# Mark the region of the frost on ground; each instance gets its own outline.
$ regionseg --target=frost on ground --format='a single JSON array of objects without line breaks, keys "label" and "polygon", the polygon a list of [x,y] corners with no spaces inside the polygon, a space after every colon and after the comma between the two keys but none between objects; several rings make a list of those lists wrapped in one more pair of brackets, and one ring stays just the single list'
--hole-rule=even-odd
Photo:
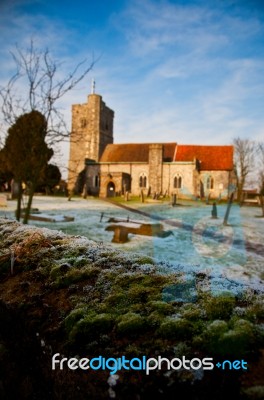
[{"label": "frost on ground", "polygon": [[[156,205],[130,203],[127,209],[101,201],[78,199],[36,198],[34,206],[47,214],[60,214],[74,217],[74,221],[48,223],[32,221],[31,225],[22,225],[14,220],[14,211],[9,207],[0,217],[0,303],[1,325],[0,346],[0,368],[3,373],[0,379],[0,398],[54,398],[54,392],[61,398],[76,399],[76,387],[80,398],[103,399],[116,398],[123,400],[139,398],[154,398],[157,393],[161,393],[160,399],[175,397],[175,393],[184,393],[186,398],[200,400],[218,398],[219,389],[237,399],[253,400],[262,391],[264,359],[263,355],[264,321],[262,268],[263,262],[263,220],[254,217],[258,209],[232,209],[228,227],[221,224],[225,210],[224,206],[218,206],[219,220],[210,219],[211,207],[194,203],[173,207],[168,204]],[[50,360],[55,352],[67,357],[96,357],[100,354],[115,358],[125,355],[129,358],[139,356],[192,357],[197,355],[214,358],[215,366],[223,359],[246,359],[250,367],[245,371],[220,371],[216,368],[208,375],[202,371],[157,370],[148,376],[137,371],[119,370],[115,380],[109,380],[109,371],[75,371],[70,375],[68,370],[51,371]],[[122,244],[112,244],[113,232],[105,231],[112,217],[126,220],[157,221],[171,234],[163,238],[129,234],[129,242]]]},{"label": "frost on ground", "polygon": [[[73,222],[50,222],[30,221],[31,225],[44,228],[54,229],[66,234],[81,236],[83,241],[87,239],[129,255],[138,254],[151,257],[162,266],[164,271],[181,273],[183,281],[192,288],[195,297],[197,275],[203,274],[207,277],[205,290],[216,294],[223,291],[229,291],[236,295],[246,290],[264,291],[263,277],[264,253],[263,239],[264,235],[264,219],[256,217],[260,214],[260,209],[255,207],[240,207],[232,204],[227,226],[222,225],[226,210],[226,204],[217,205],[218,219],[211,219],[211,206],[198,202],[184,202],[173,208],[168,202],[162,204],[134,203],[126,202],[128,210],[101,200],[91,199],[73,198],[70,202],[65,198],[58,198],[42,196],[35,196],[33,207],[48,215],[62,215],[75,218]],[[169,236],[163,238],[129,234],[129,242],[122,244],[112,243],[113,233],[106,230],[110,218],[124,219],[128,225],[134,221],[139,221],[152,223],[157,221],[163,223],[163,230],[171,232]],[[14,217],[15,202],[9,200],[7,209],[0,211],[0,216]],[[47,235],[54,235],[51,230]],[[27,229],[22,227],[18,229]]]}]

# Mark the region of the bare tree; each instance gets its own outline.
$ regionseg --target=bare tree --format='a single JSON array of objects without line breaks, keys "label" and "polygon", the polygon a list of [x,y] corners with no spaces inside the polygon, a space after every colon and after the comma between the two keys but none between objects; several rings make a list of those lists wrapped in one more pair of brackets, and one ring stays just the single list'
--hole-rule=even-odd
[{"label": "bare tree", "polygon": [[260,202],[262,210],[262,217],[264,217],[264,142],[262,142],[258,144],[259,166],[259,171],[258,175],[259,181],[259,192]]},{"label": "bare tree", "polygon": [[[60,78],[62,63],[53,60],[48,49],[44,50],[37,49],[34,45],[34,41],[31,40],[29,48],[23,51],[17,44],[15,52],[11,52],[12,57],[16,68],[16,71],[4,87],[0,87],[1,110],[5,124],[9,127],[13,125],[19,116],[34,110],[41,112],[45,116],[48,126],[46,140],[49,145],[53,145],[69,136],[69,134],[63,116],[58,107],[58,101],[70,91],[90,72],[94,65],[94,59],[87,67],[87,61],[85,60],[77,64],[73,71],[69,73],[63,78]],[[23,83],[23,90],[18,90]]]},{"label": "bare tree", "polygon": [[235,170],[237,185],[237,196],[238,202],[242,203],[242,197],[244,188],[250,173],[253,172],[255,162],[256,150],[256,145],[254,142],[247,139],[242,139],[238,137],[233,140],[234,148],[234,154]]},{"label": "bare tree", "polygon": [[[0,108],[2,116],[2,121],[0,121],[0,126],[7,126],[6,131],[15,124],[21,116],[37,111],[45,118],[46,124],[45,141],[48,146],[54,146],[58,143],[68,138],[70,133],[67,128],[63,115],[60,111],[58,105],[58,101],[75,87],[78,83],[82,81],[91,70],[96,62],[93,59],[88,66],[86,60],[79,63],[74,67],[73,71],[61,78],[62,63],[53,60],[48,49],[44,50],[40,50],[35,47],[33,39],[31,40],[29,48],[24,50],[17,46],[14,52],[11,52],[16,71],[4,87],[0,87]],[[25,162],[28,155],[23,154]],[[15,151],[20,151],[18,146]],[[30,144],[27,151],[30,152]],[[16,214],[20,214],[19,209]],[[38,180],[37,176],[34,182]]]}]

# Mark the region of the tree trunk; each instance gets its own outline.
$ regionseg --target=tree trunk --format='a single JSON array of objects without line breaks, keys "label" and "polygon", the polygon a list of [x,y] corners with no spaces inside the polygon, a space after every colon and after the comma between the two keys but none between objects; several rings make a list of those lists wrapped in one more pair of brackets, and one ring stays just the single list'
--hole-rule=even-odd
[{"label": "tree trunk", "polygon": [[260,200],[260,203],[262,211],[262,217],[264,217],[264,195],[260,194],[259,196]]},{"label": "tree trunk", "polygon": [[20,221],[21,215],[21,205],[23,192],[22,191],[22,184],[20,180],[18,183],[18,192],[17,201],[16,216],[16,220],[19,221]]},{"label": "tree trunk", "polygon": [[237,200],[240,205],[242,205],[243,201],[243,193],[244,181],[242,181],[238,183],[237,186]]},{"label": "tree trunk", "polygon": [[31,184],[30,184],[28,197],[27,206],[26,205],[23,221],[24,224],[27,224],[29,219],[31,207],[35,190],[35,185]]}]

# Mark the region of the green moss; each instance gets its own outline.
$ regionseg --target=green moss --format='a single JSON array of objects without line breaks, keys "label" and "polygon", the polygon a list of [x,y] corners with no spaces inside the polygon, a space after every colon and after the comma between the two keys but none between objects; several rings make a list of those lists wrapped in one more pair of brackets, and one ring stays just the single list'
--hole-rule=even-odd
[{"label": "green moss", "polygon": [[143,256],[145,257],[141,257],[136,260],[137,264],[142,265],[148,264],[150,265],[154,265],[154,262],[152,258],[151,257]]},{"label": "green moss", "polygon": [[188,321],[184,319],[180,318],[178,319],[166,318],[158,330],[158,334],[165,338],[170,339],[188,340],[193,334],[193,325]]},{"label": "green moss", "polygon": [[245,355],[248,351],[253,350],[257,343],[259,338],[258,333],[252,324],[248,321],[241,319],[235,321],[230,329],[228,325],[225,321],[221,320],[217,320],[208,325],[207,329],[202,336],[204,340],[204,346],[213,354],[221,355],[226,356],[240,356]]},{"label": "green moss", "polygon": [[79,268],[91,265],[91,264],[84,256],[83,258],[77,257],[79,258],[75,259],[73,263],[74,267]]},{"label": "green moss", "polygon": [[208,325],[205,333],[205,337],[209,340],[214,340],[216,337],[217,339],[226,332],[228,331],[228,323],[222,320],[216,320],[214,321]]},{"label": "green moss", "polygon": [[127,289],[131,286],[135,284],[142,284],[144,279],[144,274],[139,273],[135,273],[131,274],[130,272],[126,272],[117,275],[115,281],[115,286],[116,286],[123,289]]},{"label": "green moss", "polygon": [[157,291],[155,287],[151,287],[140,285],[134,285],[128,290],[127,295],[132,303],[146,303],[152,295],[155,295]]},{"label": "green moss", "polygon": [[[92,279],[96,277],[99,273],[100,271],[98,268],[90,266],[82,269],[72,268],[64,275],[58,276],[56,280],[55,281],[55,287],[60,288],[67,287],[74,283],[88,279]],[[57,270],[53,273],[56,275],[58,274]]]},{"label": "green moss", "polygon": [[191,303],[189,304],[185,304],[187,305],[183,306],[183,310],[181,312],[183,318],[190,320],[195,320],[193,321],[200,319],[202,316],[202,311],[200,307],[196,304]]},{"label": "green moss", "polygon": [[263,400],[264,398],[264,385],[257,385],[247,388],[245,388],[241,390],[241,394],[245,400]]},{"label": "green moss", "polygon": [[247,354],[246,353],[249,349],[249,341],[246,335],[239,331],[233,330],[229,330],[229,331],[223,334],[219,341],[218,346],[215,347],[214,351],[224,356],[231,356],[233,355],[237,357],[243,355]]},{"label": "green moss", "polygon": [[144,275],[144,277],[143,284],[155,287],[159,292],[161,290],[165,287],[163,286],[169,285],[176,282],[175,281],[174,275],[172,278],[170,275],[156,274],[151,274],[149,275]]},{"label": "green moss", "polygon": [[87,312],[87,307],[81,307],[83,308],[78,308],[71,311],[69,315],[66,317],[64,322],[65,328],[68,333],[72,330],[74,326],[79,320],[83,319],[85,315]]},{"label": "green moss", "polygon": [[146,306],[147,308],[150,312],[153,310],[153,312],[157,312],[157,314],[163,315],[163,316],[171,314],[175,311],[175,307],[173,305],[166,302],[159,300],[155,300],[157,301],[149,301]]},{"label": "green moss", "polygon": [[113,327],[115,322],[113,315],[107,313],[97,314],[95,312],[91,312],[76,323],[70,333],[70,339],[75,341],[82,340],[80,341],[86,340],[90,340],[99,336],[97,335],[109,333]]},{"label": "green moss", "polygon": [[132,335],[144,332],[148,326],[146,319],[144,318],[139,314],[131,312],[129,312],[120,317],[119,321],[117,325],[117,332],[120,334]]},{"label": "green moss", "polygon": [[192,354],[192,349],[184,342],[179,342],[174,348],[174,353],[176,357],[189,356],[193,355]]},{"label": "green moss", "polygon": [[254,321],[259,320],[263,320],[264,318],[264,299],[259,299],[259,300],[255,302],[248,307],[246,311],[246,316],[249,320]]},{"label": "green moss", "polygon": [[164,315],[157,311],[153,311],[152,313],[148,315],[147,319],[150,326],[155,329],[159,328],[159,327],[162,323],[164,320]]},{"label": "green moss", "polygon": [[49,275],[52,280],[55,280],[62,275],[63,275],[63,273],[60,265],[58,266],[56,266],[52,267],[52,268]]},{"label": "green moss", "polygon": [[207,314],[207,317],[212,320],[217,319],[229,319],[232,313],[235,306],[235,299],[233,296],[224,294],[219,296],[213,297],[208,297],[204,302],[204,308]]},{"label": "green moss", "polygon": [[106,297],[102,305],[102,307],[106,310],[107,310],[111,309],[113,313],[114,312],[119,314],[121,311],[123,312],[129,307],[131,303],[129,298],[126,294],[126,293],[121,291],[119,292],[113,293]]}]

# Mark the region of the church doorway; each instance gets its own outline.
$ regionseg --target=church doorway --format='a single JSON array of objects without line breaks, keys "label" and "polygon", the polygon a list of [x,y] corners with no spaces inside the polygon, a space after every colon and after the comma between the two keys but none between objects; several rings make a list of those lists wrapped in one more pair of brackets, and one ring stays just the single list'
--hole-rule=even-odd
[{"label": "church doorway", "polygon": [[115,196],[115,184],[113,182],[109,182],[107,186],[107,197],[111,197]]}]

